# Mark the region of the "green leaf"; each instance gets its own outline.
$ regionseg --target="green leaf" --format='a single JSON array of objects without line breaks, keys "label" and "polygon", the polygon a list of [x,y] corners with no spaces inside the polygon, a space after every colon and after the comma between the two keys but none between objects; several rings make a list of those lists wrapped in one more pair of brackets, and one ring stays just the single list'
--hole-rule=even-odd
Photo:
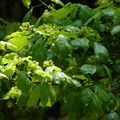
[{"label": "green leaf", "polygon": [[30,17],[31,17],[33,10],[33,6],[27,13],[24,17],[22,22],[28,22]]},{"label": "green leaf", "polygon": [[53,72],[52,77],[52,81],[54,85],[54,83],[56,84],[60,84],[65,81],[66,81],[65,76],[64,78],[64,73],[62,72]]},{"label": "green leaf", "polygon": [[80,38],[82,39],[79,38],[77,39],[75,39],[71,41],[72,44],[74,49],[77,49],[81,47],[83,48],[85,52],[88,50],[89,46],[88,42],[89,44],[89,40],[85,38]]},{"label": "green leaf", "polygon": [[23,3],[25,7],[29,8],[30,4],[31,4],[31,0],[21,0]]},{"label": "green leaf", "polygon": [[18,107],[22,107],[26,106],[27,102],[29,97],[28,94],[23,94],[23,92],[17,100],[17,103]]},{"label": "green leaf", "polygon": [[85,23],[91,16],[92,18],[93,13],[92,9],[87,6],[83,5],[82,5],[80,9],[80,11],[79,16],[82,22]]},{"label": "green leaf", "polygon": [[79,100],[78,96],[74,96],[74,97],[69,103],[69,109],[68,113],[69,117],[69,120],[78,120],[81,114],[82,105],[81,104]]},{"label": "green leaf", "polygon": [[85,88],[81,90],[79,94],[79,97],[80,101],[84,104],[82,105],[88,106],[89,105],[91,101],[93,96],[93,91],[92,93],[91,89],[87,88]]},{"label": "green leaf", "polygon": [[47,60],[47,51],[45,47],[44,46],[44,42],[42,41],[37,41],[33,46],[32,55],[33,59],[39,62],[39,63],[42,67],[44,61]]},{"label": "green leaf", "polygon": [[0,78],[7,78],[8,80],[8,78],[5,74],[1,73],[0,74]]},{"label": "green leaf", "polygon": [[27,73],[23,71],[19,72],[17,76],[18,80],[17,80],[16,84],[19,90],[20,89],[22,92],[23,93],[28,93],[29,89],[30,91],[31,85],[31,81],[30,81]]},{"label": "green leaf", "polygon": [[28,108],[29,107],[33,107],[31,106],[36,107],[38,102],[38,101],[40,97],[40,86],[36,86],[38,87],[34,88],[30,95],[30,97],[27,103]]},{"label": "green leaf", "polygon": [[56,98],[56,94],[54,89],[53,86],[45,82],[43,82],[42,84],[41,82],[40,89],[40,100],[41,100],[39,105],[43,107],[48,107],[46,106],[51,107],[55,102]]},{"label": "green leaf", "polygon": [[64,6],[64,3],[60,0],[50,0],[56,3],[57,4],[58,4],[62,6]]},{"label": "green leaf", "polygon": [[104,63],[107,63],[109,60],[109,58],[110,60],[108,51],[101,43],[95,42],[94,45],[94,50],[95,54],[98,59],[99,60]]},{"label": "green leaf", "polygon": [[98,96],[95,94],[92,95],[92,100],[89,107],[90,107],[91,111],[96,114],[98,114],[98,113],[102,108],[102,103]]},{"label": "green leaf", "polygon": [[72,8],[68,7],[66,8],[62,8],[57,10],[52,13],[52,15],[54,18],[55,19],[62,19],[67,17],[70,12],[71,12]]},{"label": "green leaf", "polygon": [[115,14],[120,17],[120,8],[118,8],[115,10]]},{"label": "green leaf", "polygon": [[102,89],[104,88],[98,87],[97,88],[95,91],[95,93],[104,104],[105,101],[105,103],[109,102],[109,97],[106,91],[104,90]]},{"label": "green leaf", "polygon": [[63,100],[65,102],[69,99],[70,93],[70,87],[68,83],[64,83],[66,84],[61,84],[59,90],[58,95],[57,93],[57,97],[59,100]]},{"label": "green leaf", "polygon": [[111,17],[115,15],[115,10],[111,8],[107,8],[103,10],[103,13],[108,16],[112,16]]},{"label": "green leaf", "polygon": [[113,113],[109,113],[107,119],[108,120],[120,120],[120,116],[115,112],[111,112]]},{"label": "green leaf", "polygon": [[15,50],[18,51],[16,50],[20,50],[27,45],[28,42],[27,37],[27,36],[23,36],[19,37],[11,38],[12,39],[8,40],[8,43],[10,43],[17,47]]},{"label": "green leaf", "polygon": [[111,34],[114,35],[120,32],[120,25],[116,25],[118,26],[114,26],[111,31]]},{"label": "green leaf", "polygon": [[94,65],[88,64],[84,64],[81,68],[81,70],[83,74],[87,74],[90,73],[91,75],[95,73],[96,71],[96,66]]},{"label": "green leaf", "polygon": [[55,51],[58,55],[61,54],[61,55],[66,56],[72,52],[72,46],[69,39],[63,35],[59,35],[55,44]]}]

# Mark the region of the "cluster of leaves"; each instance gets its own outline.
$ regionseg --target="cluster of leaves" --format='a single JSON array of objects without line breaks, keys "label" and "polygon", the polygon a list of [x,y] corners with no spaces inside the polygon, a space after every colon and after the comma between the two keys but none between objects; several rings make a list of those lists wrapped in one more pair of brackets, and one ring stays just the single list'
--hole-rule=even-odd
[{"label": "cluster of leaves", "polygon": [[[0,85],[2,86],[3,81],[13,81],[10,91],[1,98],[5,100],[11,98],[17,98],[16,103],[20,108],[24,106],[29,107],[51,107],[55,102],[60,101],[61,103],[61,115],[69,114],[69,120],[85,119],[90,120],[104,119],[111,120],[120,120],[120,96],[119,92],[120,88],[120,60],[119,56],[120,20],[120,7],[110,2],[109,2],[104,5],[102,5],[94,9],[92,9],[87,6],[79,4],[73,4],[69,3],[65,5],[61,8],[57,10],[53,8],[50,11],[46,10],[40,18],[36,21],[34,25],[30,25],[29,19],[32,14],[33,8],[28,12],[24,18],[24,23],[21,25],[19,30],[11,34],[6,36],[4,40],[0,42],[0,49],[2,53],[0,59]],[[57,3],[61,4],[60,1]]]}]

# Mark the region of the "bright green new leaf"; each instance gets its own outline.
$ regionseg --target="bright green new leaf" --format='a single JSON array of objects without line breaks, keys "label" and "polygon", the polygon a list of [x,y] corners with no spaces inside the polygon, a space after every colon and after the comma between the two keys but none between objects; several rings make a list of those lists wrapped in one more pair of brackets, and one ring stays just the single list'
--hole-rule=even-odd
[{"label": "bright green new leaf", "polygon": [[40,89],[40,100],[41,100],[39,105],[43,107],[48,107],[46,106],[51,107],[55,102],[56,98],[56,94],[54,89],[53,86],[45,82],[43,82],[42,84],[41,82]]},{"label": "bright green new leaf", "polygon": [[96,94],[93,94],[92,96],[92,100],[89,107],[93,113],[98,114],[98,113],[102,108],[102,102]]},{"label": "bright green new leaf", "polygon": [[58,4],[62,6],[64,6],[64,3],[60,0],[50,0],[56,3],[57,4]]},{"label": "bright green new leaf", "polygon": [[17,78],[18,78],[16,83],[18,90],[19,88],[22,92],[23,93],[28,93],[31,87],[31,82],[29,78],[27,73],[23,71],[22,71],[18,73]]},{"label": "bright green new leaf", "polygon": [[29,8],[30,4],[31,4],[31,0],[21,0],[23,3],[25,7]]},{"label": "bright green new leaf", "polygon": [[18,107],[22,107],[26,106],[28,99],[29,98],[28,94],[26,94],[22,93],[17,100],[17,102],[16,102],[18,106]]},{"label": "bright green new leaf", "polygon": [[22,22],[28,22],[30,17],[31,17],[33,10],[33,6],[27,13],[24,17]]},{"label": "bright green new leaf", "polygon": [[111,34],[114,35],[118,33],[120,33],[120,25],[116,25],[118,26],[114,26],[111,31]]},{"label": "bright green new leaf", "polygon": [[33,90],[30,95],[30,97],[27,103],[28,108],[29,107],[33,107],[31,106],[36,107],[38,102],[38,101],[40,97],[40,86],[38,86],[34,89]]},{"label": "bright green new leaf", "polygon": [[2,64],[12,63],[17,62],[19,58],[17,54],[15,53],[9,53],[11,54],[7,54],[3,57],[2,62]]},{"label": "bright green new leaf", "polygon": [[63,35],[59,35],[55,44],[55,50],[56,54],[60,55],[58,54],[60,54],[64,56],[66,56],[72,52],[72,47],[71,43],[69,39]]},{"label": "bright green new leaf", "polygon": [[120,120],[120,116],[115,112],[111,112],[110,114],[109,112],[107,119],[105,120]]},{"label": "bright green new leaf", "polygon": [[92,93],[91,89],[87,88],[85,88],[81,90],[79,94],[79,97],[80,101],[84,104],[82,105],[88,106],[89,105],[91,101],[93,96],[93,91]]},{"label": "bright green new leaf", "polygon": [[107,63],[109,60],[110,59],[109,56],[108,50],[100,43],[99,42],[95,42],[94,45],[94,50],[95,54],[99,61],[104,62],[102,63]]},{"label": "bright green new leaf", "polygon": [[42,41],[37,41],[33,46],[32,55],[33,59],[39,62],[39,63],[42,67],[44,61],[47,59],[47,51],[45,47],[44,46],[44,42]]},{"label": "bright green new leaf", "polygon": [[83,74],[88,74],[88,73],[92,75],[93,74],[96,72],[96,66],[94,65],[89,64],[85,64],[80,68]]},{"label": "bright green new leaf", "polygon": [[12,39],[8,40],[8,43],[10,43],[17,47],[16,50],[20,50],[27,45],[28,42],[27,37],[28,36],[23,36],[19,37],[11,38]]}]

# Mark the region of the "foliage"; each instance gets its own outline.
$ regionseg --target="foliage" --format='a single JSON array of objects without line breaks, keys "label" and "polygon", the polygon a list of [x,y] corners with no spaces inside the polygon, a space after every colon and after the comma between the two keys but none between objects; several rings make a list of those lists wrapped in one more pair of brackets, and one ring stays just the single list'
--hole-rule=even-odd
[{"label": "foliage", "polygon": [[[19,30],[5,37],[4,41],[0,41],[0,51],[1,49],[0,58],[0,81],[1,91],[2,91],[4,82],[10,81],[10,86],[9,90],[5,95],[1,96],[1,100],[16,99],[16,104],[20,107],[36,108],[40,107],[51,107],[58,101],[60,101],[63,117],[67,113],[69,116],[69,120],[98,120],[96,119],[119,120],[120,118],[120,96],[119,92],[120,88],[120,75],[119,77],[120,69],[119,47],[120,29],[120,11],[119,6],[111,2],[107,2],[106,5],[102,5],[94,9],[92,9],[87,6],[80,4],[75,4],[69,3],[65,5],[61,8],[57,10],[51,7],[51,10],[46,10],[40,18],[36,21],[34,25],[31,25],[29,19],[32,14],[32,10],[29,11],[24,18],[25,22],[21,25]],[[59,0],[55,2],[63,5]],[[29,8],[29,4],[23,3]]]}]

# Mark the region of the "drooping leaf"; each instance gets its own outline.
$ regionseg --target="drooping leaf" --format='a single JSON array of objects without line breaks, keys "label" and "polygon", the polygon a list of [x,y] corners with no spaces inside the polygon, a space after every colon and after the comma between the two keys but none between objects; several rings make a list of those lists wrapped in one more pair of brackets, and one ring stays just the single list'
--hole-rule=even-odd
[{"label": "drooping leaf", "polygon": [[27,103],[28,108],[29,107],[34,106],[32,107],[36,107],[39,99],[40,97],[40,86],[38,86],[34,89],[33,90],[30,95],[30,97]]},{"label": "drooping leaf", "polygon": [[33,10],[33,6],[27,13],[24,17],[22,22],[28,22],[30,17],[31,17]]},{"label": "drooping leaf", "polygon": [[60,0],[50,0],[56,3],[57,4],[58,4],[62,6],[64,6],[64,3]]},{"label": "drooping leaf", "polygon": [[91,89],[87,88],[85,88],[81,90],[79,94],[79,97],[80,101],[84,104],[82,105],[88,106],[89,105],[91,101],[93,96],[93,91],[92,93]]},{"label": "drooping leaf", "polygon": [[120,117],[116,112],[112,112],[108,114],[107,120],[120,120]]},{"label": "drooping leaf", "polygon": [[16,83],[18,90],[19,88],[22,92],[23,93],[28,93],[29,89],[30,91],[31,86],[31,82],[29,78],[27,73],[24,71],[22,71],[18,73],[17,77],[18,79]]},{"label": "drooping leaf", "polygon": [[98,114],[98,113],[102,108],[102,102],[96,94],[93,94],[92,99],[92,100],[89,107],[93,113]]},{"label": "drooping leaf", "polygon": [[94,50],[95,54],[98,59],[99,60],[104,63],[107,63],[109,60],[109,58],[110,60],[108,51],[101,43],[95,42],[94,45]]},{"label": "drooping leaf", "polygon": [[44,46],[44,42],[42,41],[37,41],[33,46],[32,55],[33,59],[39,62],[39,63],[42,67],[44,61],[47,59],[47,51],[45,47]]},{"label": "drooping leaf", "polygon": [[53,86],[45,82],[43,82],[42,84],[41,82],[40,89],[40,100],[41,100],[39,105],[43,107],[48,107],[46,106],[51,107],[53,105],[56,99],[56,94],[54,89]]},{"label": "drooping leaf", "polygon": [[23,3],[25,7],[29,8],[30,4],[31,4],[31,0],[21,0]]},{"label": "drooping leaf", "polygon": [[55,44],[55,50],[56,54],[60,55],[58,54],[60,54],[64,56],[66,56],[72,52],[72,46],[68,38],[63,35],[59,35]]},{"label": "drooping leaf", "polygon": [[27,37],[28,36],[19,36],[21,37],[10,38],[12,39],[8,40],[8,43],[10,43],[17,47],[16,50],[20,50],[27,45],[28,42]]},{"label": "drooping leaf", "polygon": [[82,106],[79,100],[78,96],[74,96],[74,98],[70,101],[69,106],[68,114],[69,116],[69,120],[77,120],[79,117],[81,113]]},{"label": "drooping leaf", "polygon": [[26,106],[27,102],[29,97],[28,94],[26,94],[22,93],[17,100],[17,102],[16,102],[19,107],[23,107]]},{"label": "drooping leaf", "polygon": [[96,66],[94,65],[89,64],[85,64],[80,68],[83,74],[88,74],[88,73],[92,75],[93,74],[96,72]]}]

